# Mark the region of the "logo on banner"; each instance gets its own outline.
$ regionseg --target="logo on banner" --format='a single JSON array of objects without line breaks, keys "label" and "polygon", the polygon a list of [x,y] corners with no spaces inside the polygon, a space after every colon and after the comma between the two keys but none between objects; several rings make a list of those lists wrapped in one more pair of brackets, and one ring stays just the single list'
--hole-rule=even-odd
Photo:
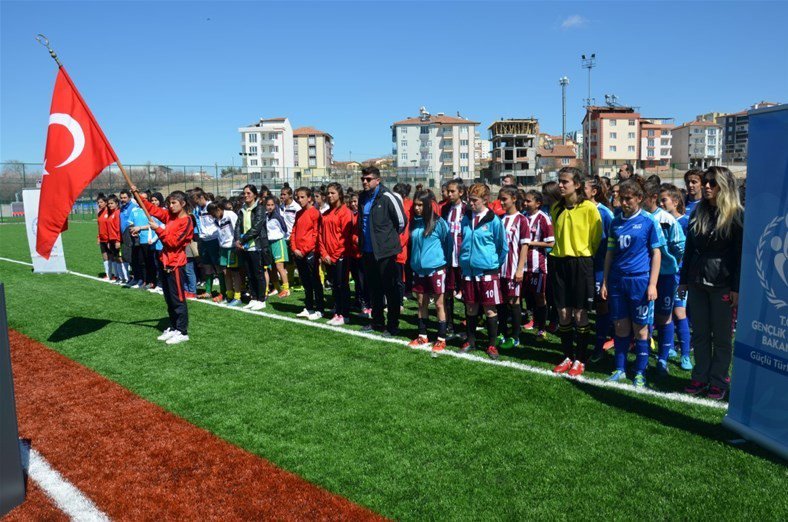
[{"label": "logo on banner", "polygon": [[765,275],[765,270],[773,268],[778,276],[775,282],[778,288],[788,289],[788,213],[784,216],[776,216],[765,228],[759,240],[756,252],[756,272],[767,299],[773,305],[778,309],[788,306],[785,300],[779,297],[771,283]]}]

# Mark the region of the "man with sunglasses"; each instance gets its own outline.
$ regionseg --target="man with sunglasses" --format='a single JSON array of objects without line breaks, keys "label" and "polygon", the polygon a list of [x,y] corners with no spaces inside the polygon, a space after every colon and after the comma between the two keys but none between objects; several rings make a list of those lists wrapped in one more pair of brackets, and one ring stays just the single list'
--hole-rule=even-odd
[{"label": "man with sunglasses", "polygon": [[[363,189],[359,198],[358,238],[367,283],[372,302],[372,323],[364,327],[365,331],[385,331],[384,336],[390,337],[398,333],[400,310],[400,304],[397,282],[398,272],[395,258],[401,251],[400,235],[407,225],[407,220],[402,202],[399,197],[384,186],[381,182],[379,169],[373,166],[363,168],[361,177]],[[388,316],[384,325],[384,295],[388,308]]]}]

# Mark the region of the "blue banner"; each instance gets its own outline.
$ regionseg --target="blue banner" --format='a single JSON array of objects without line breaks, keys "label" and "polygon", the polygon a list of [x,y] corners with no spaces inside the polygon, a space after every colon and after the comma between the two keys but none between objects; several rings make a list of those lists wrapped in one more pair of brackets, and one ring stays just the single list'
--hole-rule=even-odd
[{"label": "blue banner", "polygon": [[743,254],[737,327],[734,348],[734,360],[729,408],[723,424],[737,431],[746,438],[764,446],[788,459],[788,145],[788,105],[773,107],[749,112],[748,162],[746,189]]}]

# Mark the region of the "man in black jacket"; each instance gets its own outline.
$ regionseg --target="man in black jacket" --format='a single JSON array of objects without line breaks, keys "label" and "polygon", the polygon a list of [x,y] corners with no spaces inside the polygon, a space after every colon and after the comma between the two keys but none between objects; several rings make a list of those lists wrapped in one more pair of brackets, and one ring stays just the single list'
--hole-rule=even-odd
[{"label": "man in black jacket", "polygon": [[[368,287],[372,302],[372,322],[364,330],[385,331],[385,336],[392,336],[398,333],[400,310],[400,303],[397,282],[398,272],[396,264],[396,256],[401,252],[400,235],[407,225],[407,219],[402,202],[399,197],[382,185],[379,170],[375,167],[367,167],[362,170],[362,182],[364,191],[360,194],[359,203],[358,238]],[[388,308],[388,317],[384,326],[384,295]]]}]

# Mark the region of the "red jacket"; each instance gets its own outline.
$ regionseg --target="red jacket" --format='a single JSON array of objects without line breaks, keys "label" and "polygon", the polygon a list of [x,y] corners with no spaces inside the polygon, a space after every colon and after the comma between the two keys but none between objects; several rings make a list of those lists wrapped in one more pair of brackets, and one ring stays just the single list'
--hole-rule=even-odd
[{"label": "red jacket", "polygon": [[345,205],[340,205],[339,207],[330,209],[323,214],[322,217],[318,242],[319,253],[321,258],[327,256],[334,262],[341,258],[348,256],[353,232],[353,215],[349,208]]},{"label": "red jacket", "polygon": [[107,213],[107,242],[121,242],[120,219],[120,209],[115,210]]},{"label": "red jacket", "polygon": [[149,213],[161,221],[163,225],[159,226],[155,231],[162,243],[163,248],[160,254],[162,263],[165,268],[186,266],[187,258],[184,248],[191,243],[194,232],[194,222],[189,215],[178,217],[146,200],[143,200]]},{"label": "red jacket", "polygon": [[495,214],[499,217],[503,216],[506,213],[502,206],[501,202],[499,199],[495,199],[489,207]]},{"label": "red jacket", "polygon": [[358,223],[360,212],[356,212],[352,214],[352,232],[350,244],[348,248],[348,257],[355,259],[359,259],[362,257],[362,253],[359,247],[359,228]]},{"label": "red jacket", "polygon": [[98,241],[104,243],[109,242],[109,211],[106,207],[100,211],[97,216],[98,232]]},{"label": "red jacket", "polygon": [[403,198],[403,205],[408,225],[400,235],[400,242],[402,249],[400,253],[397,256],[395,261],[401,264],[405,264],[408,259],[408,252],[410,233],[409,226],[412,216],[413,201],[409,198]]},{"label": "red jacket", "polygon": [[298,250],[305,255],[316,251],[316,247],[319,227],[321,218],[320,212],[314,206],[310,205],[296,212],[295,222],[290,237],[290,248],[294,251]]}]

